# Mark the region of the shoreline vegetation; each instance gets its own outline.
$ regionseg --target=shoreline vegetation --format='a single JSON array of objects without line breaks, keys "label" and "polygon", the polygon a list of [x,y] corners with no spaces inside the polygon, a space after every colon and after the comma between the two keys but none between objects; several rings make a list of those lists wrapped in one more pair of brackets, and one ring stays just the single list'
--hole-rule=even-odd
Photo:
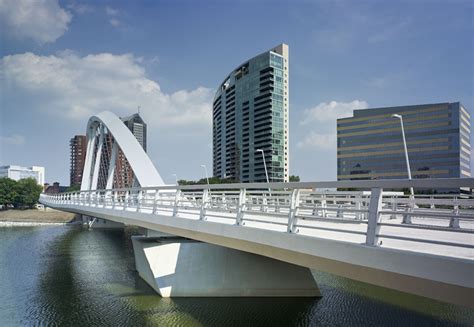
[{"label": "shoreline vegetation", "polygon": [[41,225],[64,224],[70,224],[78,221],[79,216],[73,213],[69,213],[47,208],[46,210],[40,209],[23,209],[25,210],[16,209],[0,210],[0,226],[30,226]]}]

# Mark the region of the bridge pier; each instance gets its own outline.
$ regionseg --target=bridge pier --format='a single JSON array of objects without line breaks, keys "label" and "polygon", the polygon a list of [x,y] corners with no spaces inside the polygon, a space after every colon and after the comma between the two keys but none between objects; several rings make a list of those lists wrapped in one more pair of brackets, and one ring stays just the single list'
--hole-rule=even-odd
[{"label": "bridge pier", "polygon": [[162,297],[315,297],[320,296],[319,289],[309,268],[299,266],[262,256],[211,244],[175,237],[158,237],[132,236],[136,268],[140,276]]}]

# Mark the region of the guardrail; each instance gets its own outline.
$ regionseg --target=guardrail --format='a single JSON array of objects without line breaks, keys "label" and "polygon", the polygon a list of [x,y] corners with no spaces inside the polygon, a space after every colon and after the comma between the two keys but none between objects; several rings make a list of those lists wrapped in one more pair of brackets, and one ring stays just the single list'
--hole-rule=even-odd
[{"label": "guardrail", "polygon": [[[472,238],[474,223],[474,198],[472,194],[405,195],[401,192],[393,192],[394,189],[450,189],[474,186],[474,178],[456,179],[353,181],[302,183],[266,183],[175,186],[82,191],[52,195],[41,194],[41,202],[46,205],[65,207],[71,206],[104,208],[108,209],[133,211],[155,215],[163,215],[186,219],[207,220],[221,223],[260,228],[303,235],[341,239],[373,246],[384,246],[382,241],[396,247],[399,242],[428,244],[432,246],[473,249]],[[338,188],[363,189],[359,191],[337,191]]]}]

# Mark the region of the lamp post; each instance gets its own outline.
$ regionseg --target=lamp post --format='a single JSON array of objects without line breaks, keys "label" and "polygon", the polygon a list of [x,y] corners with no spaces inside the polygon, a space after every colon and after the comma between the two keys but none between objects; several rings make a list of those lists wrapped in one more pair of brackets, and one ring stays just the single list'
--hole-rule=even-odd
[{"label": "lamp post", "polygon": [[267,168],[266,164],[264,151],[261,149],[256,149],[256,152],[261,152],[263,159],[264,166],[266,178],[267,183],[269,183],[269,180]]},{"label": "lamp post", "polygon": [[[408,175],[408,179],[410,180],[412,179],[411,174],[411,170],[409,160],[405,135],[402,115],[397,114],[393,114],[392,117],[392,118],[396,118],[400,120],[402,135],[403,142],[405,155],[407,169]],[[410,192],[413,197],[414,193],[413,187],[410,187]]]},{"label": "lamp post", "polygon": [[202,165],[200,166],[204,168],[204,169],[207,182],[208,186],[209,185],[209,181],[207,169],[206,165]]}]

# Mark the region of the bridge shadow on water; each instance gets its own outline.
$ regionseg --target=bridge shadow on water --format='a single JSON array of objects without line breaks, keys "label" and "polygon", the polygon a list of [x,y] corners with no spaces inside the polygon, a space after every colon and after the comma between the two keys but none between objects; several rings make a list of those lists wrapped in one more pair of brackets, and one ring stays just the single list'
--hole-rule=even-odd
[{"label": "bridge shadow on water", "polygon": [[[315,273],[323,294],[323,298],[161,298],[140,278],[135,270],[132,245],[130,239],[130,231],[94,230],[67,227],[37,228],[11,243],[6,255],[18,266],[10,269],[10,276],[18,293],[24,294],[16,302],[21,309],[19,325],[93,326],[402,326],[443,326],[472,325],[474,318],[473,311],[405,295],[321,273]],[[21,290],[28,284],[28,291]]]}]

